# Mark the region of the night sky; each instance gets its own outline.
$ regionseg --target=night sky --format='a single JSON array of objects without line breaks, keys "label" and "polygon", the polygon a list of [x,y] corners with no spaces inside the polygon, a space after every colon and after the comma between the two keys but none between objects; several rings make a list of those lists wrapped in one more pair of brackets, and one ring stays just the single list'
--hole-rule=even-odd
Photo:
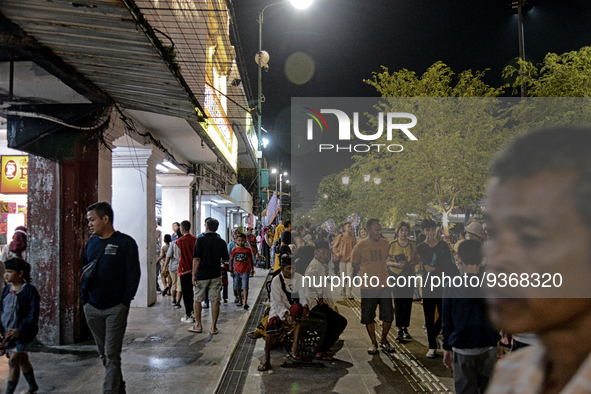
[{"label": "night sky", "polygon": [[[502,85],[501,70],[518,56],[517,16],[510,11],[507,0],[315,0],[311,7],[304,11],[294,9],[289,2],[266,9],[263,27],[263,47],[270,55],[269,70],[263,73],[263,126],[269,133],[270,146],[263,152],[272,167],[281,165],[289,171],[290,155],[290,103],[292,97],[366,97],[377,96],[375,89],[362,81],[385,66],[392,72],[405,68],[421,74],[436,61],[443,61],[457,73],[466,69],[479,70],[490,69],[484,81],[495,86]],[[536,0],[533,9],[524,15],[524,27],[526,59],[538,64],[548,52],[564,53],[591,44],[591,0]],[[272,0],[233,0],[237,25],[252,89],[256,97],[257,81],[257,66],[253,58],[258,50],[258,15],[264,6],[276,2]],[[293,84],[287,77],[285,70],[287,59],[296,52],[305,52],[314,63],[314,73],[307,83]],[[316,190],[319,179],[311,177],[310,182],[315,184],[310,190]]]}]

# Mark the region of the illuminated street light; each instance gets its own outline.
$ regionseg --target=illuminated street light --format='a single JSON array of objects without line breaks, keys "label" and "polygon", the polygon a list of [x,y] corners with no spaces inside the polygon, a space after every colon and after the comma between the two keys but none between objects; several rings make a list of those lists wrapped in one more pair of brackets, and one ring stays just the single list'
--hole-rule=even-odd
[{"label": "illuminated street light", "polygon": [[277,173],[277,169],[273,168],[272,168],[271,172],[272,174],[276,174]]},{"label": "illuminated street light", "polygon": [[263,148],[266,148],[268,146],[269,142],[270,141],[266,138],[263,138]]},{"label": "illuminated street light", "polygon": [[290,0],[291,4],[297,9],[305,9],[309,7],[312,4],[313,0]]},{"label": "illuminated street light", "polygon": [[347,186],[349,184],[350,178],[347,174],[346,174],[342,176],[342,181],[343,185]]},{"label": "illuminated street light", "polygon": [[285,176],[289,175],[288,174],[286,171],[282,174]]}]

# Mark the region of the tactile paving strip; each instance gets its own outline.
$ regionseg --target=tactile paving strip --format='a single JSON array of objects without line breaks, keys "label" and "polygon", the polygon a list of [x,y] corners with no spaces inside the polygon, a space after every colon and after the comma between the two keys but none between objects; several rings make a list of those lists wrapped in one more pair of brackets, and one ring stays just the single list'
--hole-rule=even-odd
[{"label": "tactile paving strip", "polygon": [[[436,376],[425,367],[409,350],[406,346],[397,342],[392,330],[388,334],[389,343],[395,347],[396,353],[385,353],[392,362],[394,367],[407,381],[412,388],[417,392],[429,392],[453,394],[453,390],[451,390]],[[359,300],[356,296],[354,300],[346,299],[345,302],[355,313],[361,320],[361,305]],[[375,323],[376,331],[376,335],[381,335],[381,326]]]}]

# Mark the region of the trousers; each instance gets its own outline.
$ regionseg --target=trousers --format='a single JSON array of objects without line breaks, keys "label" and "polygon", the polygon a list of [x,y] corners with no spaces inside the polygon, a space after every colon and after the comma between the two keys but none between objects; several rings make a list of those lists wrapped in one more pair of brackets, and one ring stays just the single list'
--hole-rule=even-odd
[{"label": "trousers", "polygon": [[192,273],[187,273],[187,274],[180,276],[178,280],[180,280],[184,305],[185,307],[186,316],[190,317],[193,312],[194,290],[193,292]]},{"label": "trousers", "polygon": [[453,357],[454,386],[456,394],[484,394],[485,392],[497,361],[497,348],[492,348],[478,355],[464,355],[454,352]]},{"label": "trousers", "polygon": [[318,305],[313,308],[313,311],[322,313],[326,315],[327,321],[327,327],[324,339],[320,347],[319,352],[325,352],[331,348],[335,344],[339,337],[345,329],[347,325],[347,319],[335,311],[327,305],[323,304],[324,305]]},{"label": "trousers", "polygon": [[436,339],[440,332],[442,327],[442,298],[423,298],[423,305],[425,321],[425,325],[427,330],[428,341],[429,345],[429,349],[437,349],[437,339]]},{"label": "trousers", "polygon": [[122,343],[126,328],[128,313],[128,309],[121,304],[111,308],[103,309],[97,309],[88,303],[83,306],[87,323],[91,331],[98,349],[100,357],[106,370],[103,386],[103,393],[108,394],[116,394],[125,393],[125,384],[122,377],[121,364],[121,357]]}]

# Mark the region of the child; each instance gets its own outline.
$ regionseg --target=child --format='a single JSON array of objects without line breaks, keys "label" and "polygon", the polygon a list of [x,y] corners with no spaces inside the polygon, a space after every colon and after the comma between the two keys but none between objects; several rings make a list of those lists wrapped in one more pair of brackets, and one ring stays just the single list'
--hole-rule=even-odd
[{"label": "child", "polygon": [[232,251],[230,257],[230,273],[234,281],[234,289],[237,293],[239,300],[237,306],[242,306],[244,301],[244,309],[248,311],[249,307],[247,302],[249,285],[249,277],[254,275],[254,268],[251,248],[245,247],[246,241],[246,234],[241,233],[236,236],[236,246]]},{"label": "child", "polygon": [[2,347],[1,354],[9,354],[9,373],[6,393],[14,393],[17,386],[21,369],[30,389],[24,393],[34,393],[39,389],[35,380],[32,366],[29,361],[27,351],[38,333],[38,326],[40,298],[36,288],[30,284],[31,280],[30,274],[31,266],[21,258],[12,258],[5,262],[4,280],[8,283],[3,292],[0,306],[1,314],[0,332],[2,336]]},{"label": "child", "polygon": [[[491,377],[497,360],[497,343],[500,338],[498,331],[493,328],[487,319],[485,302],[481,297],[478,287],[468,286],[457,287],[451,286],[444,288],[443,296],[442,331],[444,346],[444,365],[448,368],[453,368],[455,393],[484,393]],[[467,283],[474,283],[470,279],[474,276],[482,277],[478,270],[483,263],[482,246],[481,242],[474,240],[464,240],[458,248],[458,263],[461,270],[467,277]]]}]

